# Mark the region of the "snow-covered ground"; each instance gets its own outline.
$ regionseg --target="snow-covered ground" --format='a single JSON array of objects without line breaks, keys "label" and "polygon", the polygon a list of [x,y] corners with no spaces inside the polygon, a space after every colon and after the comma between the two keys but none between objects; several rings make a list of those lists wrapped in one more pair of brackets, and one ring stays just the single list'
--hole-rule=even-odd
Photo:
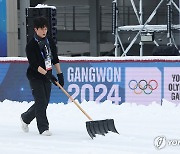
[{"label": "snow-covered ground", "polygon": [[[85,123],[87,119],[76,106],[72,103],[65,105],[63,103],[55,104],[49,104],[47,112],[51,130],[53,134],[52,136],[42,136],[38,134],[35,119],[30,125],[30,133],[25,133],[21,130],[20,123],[20,114],[26,110],[33,103],[21,102],[15,102],[7,100],[2,101],[4,102],[0,102],[0,154],[78,154],[151,154],[179,154],[180,148],[180,106],[175,106],[175,104],[168,102],[164,100],[162,106],[153,102],[148,106],[139,105],[128,103],[124,103],[121,105],[115,105],[108,101],[101,104],[97,104],[94,102],[85,102],[81,103],[81,107],[95,120],[101,120],[111,118],[115,120],[115,125],[120,135],[110,132],[105,136],[97,135],[97,137],[92,140],[86,130]],[[157,142],[155,144],[160,148],[167,144],[163,149],[158,149],[154,146],[155,137]]]}]

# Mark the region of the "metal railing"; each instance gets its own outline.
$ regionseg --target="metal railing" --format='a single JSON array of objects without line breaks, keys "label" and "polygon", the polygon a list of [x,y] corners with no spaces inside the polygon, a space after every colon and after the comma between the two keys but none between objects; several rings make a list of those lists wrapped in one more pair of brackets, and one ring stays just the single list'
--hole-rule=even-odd
[{"label": "metal railing", "polygon": [[[90,30],[89,22],[90,14],[90,9],[88,5],[82,6],[56,6],[57,8],[57,29],[60,30]],[[119,6],[118,8],[119,12],[119,16],[118,23],[119,26],[128,25],[133,25],[138,24],[138,22],[135,15],[132,7],[130,6],[122,7],[124,6]],[[112,7],[110,6],[100,6],[100,30],[105,31],[111,31],[112,29]],[[166,24],[167,19],[166,8],[160,8],[162,9],[158,10],[157,14],[152,21],[151,24],[157,24],[155,25],[162,24]],[[176,12],[174,12],[173,19],[173,24],[179,24],[179,14]],[[148,18],[151,13],[151,12],[145,9],[144,10],[144,21]],[[18,19],[20,22],[20,16],[18,10]]]},{"label": "metal railing", "polygon": [[[57,6],[57,21],[58,21],[57,25],[57,29],[60,30],[89,30],[89,17],[90,19],[89,13],[90,15],[89,9],[90,11],[89,6]],[[124,6],[120,6],[118,7],[119,11],[119,16],[118,25],[133,25],[138,24],[138,22],[135,15],[132,7],[130,6],[122,7]],[[100,22],[101,20],[100,30],[109,31],[111,31],[112,25],[112,7],[110,6],[100,6]],[[162,9],[158,10],[157,14],[152,21],[152,24],[157,24],[155,25],[162,24],[166,24],[167,19],[166,8],[160,8]],[[173,17],[173,21],[177,24],[179,23],[179,14],[175,12]],[[148,18],[151,13],[148,9],[144,9],[144,21]]]},{"label": "metal railing", "polygon": [[89,30],[89,6],[57,6],[57,29],[60,30]]}]

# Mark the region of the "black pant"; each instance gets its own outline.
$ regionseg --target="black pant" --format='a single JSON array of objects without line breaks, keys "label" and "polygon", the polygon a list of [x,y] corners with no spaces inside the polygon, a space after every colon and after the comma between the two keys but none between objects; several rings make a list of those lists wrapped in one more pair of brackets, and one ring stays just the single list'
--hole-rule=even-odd
[{"label": "black pant", "polygon": [[37,124],[38,129],[40,134],[44,132],[44,131],[49,129],[49,125],[48,120],[46,114],[46,110],[50,99],[51,87],[51,83],[48,81],[41,80],[35,79],[29,81],[32,90],[32,94],[34,98],[35,102],[28,110],[21,115],[24,122],[28,124],[30,124],[33,119],[36,118]]}]

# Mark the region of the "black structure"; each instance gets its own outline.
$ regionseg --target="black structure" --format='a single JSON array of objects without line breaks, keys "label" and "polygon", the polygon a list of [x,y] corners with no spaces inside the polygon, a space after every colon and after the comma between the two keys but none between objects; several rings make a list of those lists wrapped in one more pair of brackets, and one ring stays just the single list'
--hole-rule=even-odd
[{"label": "black structure", "polygon": [[57,43],[57,30],[56,25],[57,27],[56,9],[53,7],[49,7],[41,8],[29,7],[31,8],[26,8],[26,30],[27,42],[29,42],[33,36],[34,35],[33,22],[34,18],[40,16],[44,16],[48,21],[48,26],[49,24],[48,31],[48,35],[52,37],[55,43]]},{"label": "black structure", "polygon": [[161,46],[155,47],[153,50],[153,54],[152,52],[153,56],[179,56],[180,54],[178,49],[173,45],[171,46]]}]

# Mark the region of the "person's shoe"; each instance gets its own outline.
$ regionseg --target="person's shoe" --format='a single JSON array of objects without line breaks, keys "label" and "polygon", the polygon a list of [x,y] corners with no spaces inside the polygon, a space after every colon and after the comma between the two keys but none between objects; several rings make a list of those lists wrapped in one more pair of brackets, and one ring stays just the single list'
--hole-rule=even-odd
[{"label": "person's shoe", "polygon": [[22,130],[26,133],[30,132],[29,131],[29,129],[28,124],[27,124],[23,121],[22,117],[20,117],[21,125]]},{"label": "person's shoe", "polygon": [[51,136],[52,134],[49,130],[45,130],[41,135],[46,136]]}]

